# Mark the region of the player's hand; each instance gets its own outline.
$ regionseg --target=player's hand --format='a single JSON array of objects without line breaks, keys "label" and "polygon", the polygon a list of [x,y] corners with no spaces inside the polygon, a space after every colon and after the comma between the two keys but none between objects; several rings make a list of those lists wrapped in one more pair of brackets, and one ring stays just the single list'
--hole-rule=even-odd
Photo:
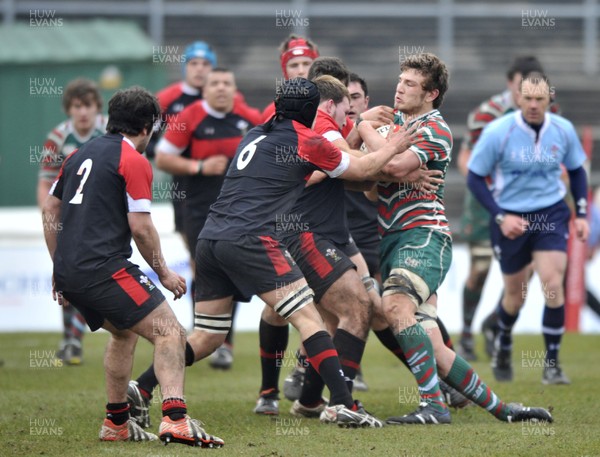
[{"label": "player's hand", "polygon": [[394,112],[393,108],[383,105],[379,105],[368,110],[360,114],[360,116],[363,120],[370,121],[372,126],[376,129],[382,126],[393,122],[394,118]]},{"label": "player's hand", "polygon": [[52,297],[54,301],[57,301],[58,305],[61,306],[66,307],[70,305],[69,301],[65,298],[64,297],[62,291],[57,291],[56,288],[54,280],[54,276],[52,276]]},{"label": "player's hand", "polygon": [[311,175],[307,182],[305,187],[307,187],[321,182],[327,178],[327,174],[321,171],[317,170],[311,174]]},{"label": "player's hand", "polygon": [[439,189],[439,185],[443,184],[444,180],[440,177],[444,174],[441,170],[430,170],[424,165],[419,168],[407,174],[404,180],[409,183],[413,183],[415,188],[426,193],[431,193],[435,192]]},{"label": "player's hand", "polygon": [[512,240],[517,238],[525,233],[529,225],[527,221],[520,216],[512,214],[506,214],[503,222],[500,227],[502,234],[506,237]]},{"label": "player's hand", "polygon": [[215,155],[203,160],[202,169],[201,174],[208,176],[213,176],[224,175],[227,169],[229,163],[229,159],[224,155]]},{"label": "player's hand", "polygon": [[420,134],[419,130],[420,124],[416,123],[408,129],[405,125],[401,126],[390,124],[390,133],[387,137],[387,141],[396,147],[396,153],[400,153],[406,150],[416,142]]},{"label": "player's hand", "polygon": [[161,276],[158,277],[162,285],[168,290],[174,294],[174,300],[178,299],[185,295],[187,291],[187,287],[184,278],[170,269],[167,269],[165,273]]},{"label": "player's hand", "polygon": [[586,218],[574,218],[574,227],[576,236],[578,240],[582,242],[586,242],[588,238],[589,234],[589,226],[588,222]]}]

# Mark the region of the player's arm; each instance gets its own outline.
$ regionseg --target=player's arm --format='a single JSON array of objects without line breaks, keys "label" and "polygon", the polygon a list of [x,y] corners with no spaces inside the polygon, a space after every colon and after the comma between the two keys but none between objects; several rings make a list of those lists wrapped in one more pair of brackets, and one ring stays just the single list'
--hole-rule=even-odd
[{"label": "player's arm", "polygon": [[579,240],[585,241],[589,235],[589,225],[587,220],[588,198],[588,188],[587,175],[584,166],[586,159],[586,155],[573,125],[569,122],[566,128],[567,149],[563,159],[563,163],[568,173],[571,191],[575,204],[576,217],[574,221],[576,233]]},{"label": "player's arm", "polygon": [[567,170],[569,175],[570,187],[575,203],[575,210],[576,216],[574,220],[574,225],[577,238],[581,241],[586,241],[589,235],[589,225],[587,219],[587,209],[588,205],[587,196],[587,177],[585,169],[581,166],[572,170]]},{"label": "player's arm", "polygon": [[53,195],[49,195],[46,192],[46,197],[42,205],[42,216],[44,237],[51,259],[53,259],[57,244],[57,236],[60,225],[61,207],[61,200]]},{"label": "player's arm", "polygon": [[408,182],[408,177],[413,173],[420,171],[422,164],[417,154],[410,150],[406,153],[396,156],[388,163],[384,166],[380,172],[376,174],[377,181],[392,182]]},{"label": "player's arm", "polygon": [[185,148],[181,148],[170,142],[163,137],[159,141],[155,149],[155,163],[158,168],[168,173],[175,175],[195,175],[200,173],[202,166],[202,161],[184,157],[181,155]]},{"label": "player's arm", "polygon": [[[381,170],[376,174],[375,179],[378,181],[404,181],[409,174],[419,169],[421,165],[419,158],[414,154],[401,154],[394,158]],[[381,148],[387,143],[387,139],[380,135],[373,127],[370,123],[364,122],[359,123],[359,132],[369,150],[373,151]],[[393,124],[390,128],[391,133],[394,129]]]},{"label": "player's arm", "polygon": [[50,138],[54,134],[54,130],[50,134],[43,148],[44,155],[42,158],[38,177],[37,192],[36,191],[38,207],[42,209],[48,195],[51,187],[58,174],[61,164],[56,160],[58,148],[59,148],[58,144]]},{"label": "player's arm", "polygon": [[[394,118],[394,112],[393,108],[383,105],[379,105],[361,113],[359,125],[364,122],[369,123],[375,129],[393,122]],[[350,145],[354,148],[358,148],[363,141],[357,126],[354,127],[346,139],[349,145]]]},{"label": "player's arm", "polygon": [[37,200],[39,208],[43,208],[52,184],[50,181],[42,177],[38,178],[37,193]]},{"label": "player's arm", "polygon": [[416,128],[408,129],[400,128],[398,131],[389,135],[388,140],[384,140],[385,144],[380,148],[369,154],[358,157],[347,155],[349,161],[349,165],[346,171],[340,175],[343,179],[363,181],[369,179],[373,180],[385,165],[397,155],[407,150],[415,141],[418,135]]},{"label": "player's arm", "polygon": [[[57,245],[57,238],[58,232],[61,226],[60,221],[62,200],[56,196],[48,193],[42,207],[42,214],[44,238],[51,258],[53,260]],[[61,293],[55,290],[54,275],[52,278],[52,294],[53,300],[57,301],[60,306],[67,306],[69,303],[63,298]],[[56,185],[52,188],[52,190],[56,190]],[[60,195],[60,192],[56,192],[56,195]],[[62,190],[62,185],[60,185],[60,189]]]},{"label": "player's arm", "polygon": [[201,161],[185,157],[181,155],[189,145],[192,139],[192,128],[188,114],[193,104],[186,108],[173,119],[172,118],[171,123],[179,125],[185,128],[171,129],[167,129],[165,133],[158,142],[155,149],[155,162],[157,167],[162,170],[174,175],[195,175],[201,172],[202,166]]},{"label": "player's arm", "polygon": [[128,212],[128,221],[132,236],[140,253],[144,259],[157,275],[162,285],[174,294],[174,299],[177,299],[186,294],[187,287],[184,279],[168,267],[162,253],[160,239],[155,227],[152,221],[150,213],[140,212]]},{"label": "player's arm", "polygon": [[494,222],[499,224],[501,232],[506,237],[513,240],[525,233],[528,224],[523,218],[515,214],[505,214],[505,212],[497,203],[493,195],[486,182],[486,177],[491,175],[499,160],[499,148],[497,135],[492,134],[489,129],[484,129],[480,138],[473,149],[471,157],[468,163],[467,185],[469,189],[482,206],[486,208],[490,214]]},{"label": "player's arm", "polygon": [[[435,191],[443,181],[440,177],[443,173],[439,170],[428,170],[425,165],[420,163],[418,157],[410,157],[410,155],[404,154],[393,158],[375,178],[382,181],[400,182],[417,184],[422,189],[428,191]],[[369,122],[361,122],[359,125],[360,132],[368,149],[371,150],[379,148],[386,143],[386,139],[377,132]]]},{"label": "player's arm", "polygon": [[467,121],[467,131],[463,139],[457,160],[457,166],[461,174],[466,177],[469,171],[468,164],[470,160],[472,151],[484,128],[492,119],[489,114],[484,117],[484,114],[480,113],[479,107],[471,112],[469,114]]}]

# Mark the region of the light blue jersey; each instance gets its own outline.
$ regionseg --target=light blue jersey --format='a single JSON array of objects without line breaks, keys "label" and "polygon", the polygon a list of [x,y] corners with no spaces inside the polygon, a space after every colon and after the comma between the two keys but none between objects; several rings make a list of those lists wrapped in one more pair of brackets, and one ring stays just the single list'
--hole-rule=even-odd
[{"label": "light blue jersey", "polygon": [[475,146],[468,164],[469,170],[480,176],[490,176],[492,180],[492,192],[497,205],[504,210],[518,212],[530,212],[549,207],[564,198],[566,189],[561,179],[561,162],[569,170],[577,169],[585,162],[586,156],[571,122],[555,114],[547,113],[536,143],[536,132],[524,120],[520,110],[499,118],[486,126]]}]

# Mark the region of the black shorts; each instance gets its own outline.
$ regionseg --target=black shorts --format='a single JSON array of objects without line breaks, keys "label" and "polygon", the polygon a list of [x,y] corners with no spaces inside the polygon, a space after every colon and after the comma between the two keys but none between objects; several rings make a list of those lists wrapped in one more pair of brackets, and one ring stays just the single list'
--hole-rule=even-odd
[{"label": "black shorts", "polygon": [[360,252],[365,260],[367,264],[370,276],[373,277],[380,272],[379,263],[379,246],[380,242],[378,238],[376,239],[372,239],[367,242],[360,241],[358,242],[355,241],[357,247]]},{"label": "black shorts", "polygon": [[237,301],[249,301],[252,295],[264,293],[276,290],[285,290],[289,284],[302,279],[303,275],[284,245],[271,237],[248,235],[233,241],[199,239],[196,246],[195,291],[195,301],[207,301],[232,296]]},{"label": "black shorts", "polygon": [[564,200],[560,200],[559,202],[547,208],[527,213],[509,213],[519,215],[529,223],[527,232],[512,241],[503,235],[499,226],[493,222],[489,225],[494,253],[500,264],[501,270],[504,274],[513,274],[521,270],[532,261],[534,251],[567,251],[567,242],[569,234],[569,223],[571,212]]},{"label": "black shorts", "polygon": [[284,238],[284,242],[303,273],[309,285],[315,293],[315,301],[319,302],[328,289],[348,270],[357,267],[349,258],[360,253],[354,242],[350,239],[348,243],[342,244],[335,243],[312,232],[301,232]]},{"label": "black shorts", "polygon": [[191,255],[195,255],[197,242],[198,242],[198,237],[205,224],[208,214],[208,207],[206,212],[200,212],[190,211],[188,207],[184,208],[183,226],[189,249]]},{"label": "black shorts", "polygon": [[85,289],[75,292],[63,291],[63,296],[82,313],[92,331],[98,330],[106,320],[120,330],[131,328],[149,314],[166,299],[158,287],[141,271],[137,265],[131,264],[127,267],[119,270],[106,280]]},{"label": "black shorts", "polygon": [[184,202],[180,200],[173,200],[172,203],[174,214],[174,221],[175,231],[178,233],[185,234],[184,226]]}]

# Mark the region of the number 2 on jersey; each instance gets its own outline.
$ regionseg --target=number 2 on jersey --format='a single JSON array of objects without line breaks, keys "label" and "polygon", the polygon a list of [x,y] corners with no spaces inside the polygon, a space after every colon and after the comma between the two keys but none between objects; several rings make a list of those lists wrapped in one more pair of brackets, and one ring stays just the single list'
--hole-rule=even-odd
[{"label": "number 2 on jersey", "polygon": [[77,170],[77,175],[83,175],[83,177],[78,188],[77,189],[75,194],[73,198],[68,202],[71,204],[82,204],[83,195],[82,191],[91,171],[93,163],[92,159],[87,158],[81,165],[78,171]]},{"label": "number 2 on jersey", "polygon": [[266,135],[261,135],[247,145],[245,147],[240,153],[237,160],[237,166],[238,170],[242,170],[246,167],[253,157],[256,151],[257,143],[266,138]]}]

